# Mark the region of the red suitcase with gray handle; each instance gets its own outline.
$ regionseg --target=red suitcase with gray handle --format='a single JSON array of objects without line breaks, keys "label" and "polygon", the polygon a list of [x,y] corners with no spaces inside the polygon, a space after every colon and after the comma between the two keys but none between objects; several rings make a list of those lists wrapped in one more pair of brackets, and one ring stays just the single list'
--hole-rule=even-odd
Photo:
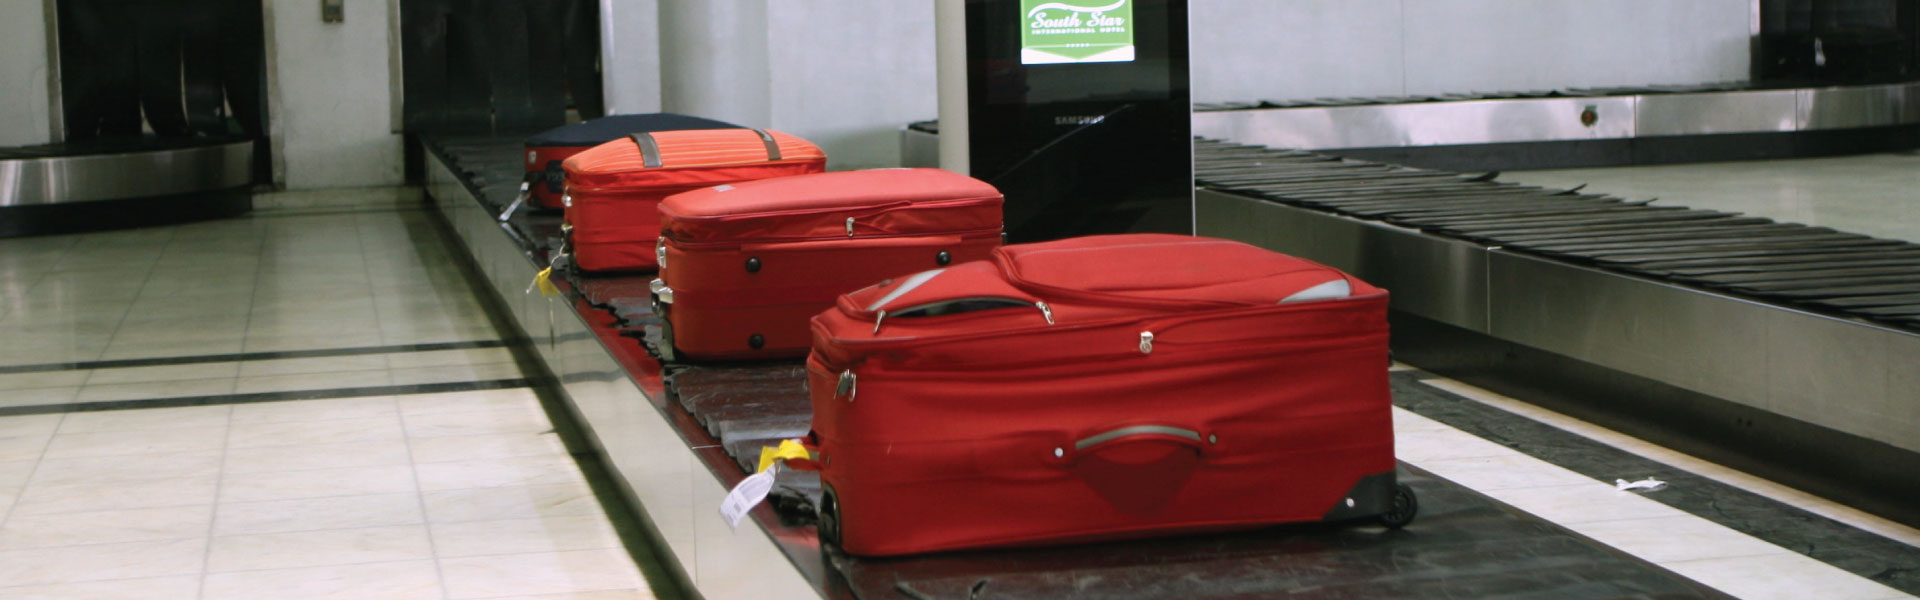
[{"label": "red suitcase with gray handle", "polygon": [[565,173],[565,229],[574,264],[582,270],[595,272],[649,270],[656,268],[655,244],[662,231],[657,206],[668,195],[712,186],[825,171],[825,154],[811,142],[779,131],[752,129],[714,129],[644,132],[602,144],[567,158],[561,165]]},{"label": "red suitcase with gray handle", "polygon": [[809,318],[832,306],[839,295],[884,278],[986,257],[1000,244],[1002,195],[993,186],[972,178],[936,168],[849,171],[760,180],[672,195],[659,205],[662,234],[657,247],[662,272],[654,287],[668,325],[662,347],[681,357],[724,360],[805,356],[810,346]]},{"label": "red suitcase with gray handle", "polygon": [[819,465],[825,486],[820,534],[854,555],[892,555],[977,547],[1075,542],[1251,527],[1288,522],[1375,518],[1393,527],[1406,524],[1414,512],[1412,491],[1396,483],[1387,370],[1387,293],[1329,267],[1232,241],[1161,234],[1135,234],[1080,238],[999,248],[990,259],[898,278],[845,295],[813,320],[814,348],[807,366]]}]

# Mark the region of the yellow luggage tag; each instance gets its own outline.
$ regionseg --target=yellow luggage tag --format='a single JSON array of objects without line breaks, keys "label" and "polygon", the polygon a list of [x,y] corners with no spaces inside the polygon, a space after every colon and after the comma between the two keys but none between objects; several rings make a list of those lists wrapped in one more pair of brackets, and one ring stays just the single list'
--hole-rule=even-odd
[{"label": "yellow luggage tag", "polygon": [[540,292],[542,296],[551,296],[558,295],[560,292],[551,280],[553,267],[548,267],[537,273],[532,282],[527,288],[526,293],[531,293],[537,288]]},{"label": "yellow luggage tag", "polygon": [[778,447],[763,447],[756,472],[744,479],[732,489],[724,499],[720,508],[720,513],[730,526],[735,528],[751,509],[763,502],[772,490],[778,467],[788,460],[810,460],[811,456],[805,447],[797,440],[783,440]]},{"label": "yellow luggage tag", "polygon": [[794,459],[807,460],[811,458],[807,449],[796,439],[788,439],[782,441],[778,447],[762,447],[756,473],[766,471],[773,465],[776,460],[789,460]]}]

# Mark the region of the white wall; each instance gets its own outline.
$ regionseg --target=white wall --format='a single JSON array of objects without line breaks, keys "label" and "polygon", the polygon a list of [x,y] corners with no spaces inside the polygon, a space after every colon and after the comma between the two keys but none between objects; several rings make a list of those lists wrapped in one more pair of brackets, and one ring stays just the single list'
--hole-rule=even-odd
[{"label": "white wall", "polygon": [[835,0],[831,2],[773,2],[769,7],[773,126],[803,136],[827,149],[832,169],[896,166],[900,165],[899,129],[909,122],[933,118],[937,112],[933,1]]},{"label": "white wall", "polygon": [[0,147],[41,144],[50,141],[49,93],[46,27],[42,1],[34,0],[0,0]]},{"label": "white wall", "polygon": [[270,108],[271,128],[280,141],[278,150],[287,189],[396,185],[403,182],[401,137],[393,133],[391,98],[396,92],[389,77],[389,13],[387,0],[346,0],[344,24],[322,24],[317,2],[272,2],[270,20],[270,54],[279,104]]},{"label": "white wall", "polygon": [[660,36],[658,0],[600,0],[602,69],[606,106],[609,114],[629,114],[661,112]]},{"label": "white wall", "polygon": [[760,0],[660,0],[662,109],[790,132],[821,145],[829,155],[829,167],[836,170],[899,165],[898,131],[907,122],[933,117],[936,112],[932,2],[883,0],[835,0],[831,2],[791,2]]},{"label": "white wall", "polygon": [[1514,90],[1653,84],[1687,84],[1747,78],[1751,0],[1369,0],[1191,0],[1193,99],[1204,102]]},{"label": "white wall", "polygon": [[659,43],[662,105],[665,111],[701,116],[754,127],[772,127],[769,65],[768,0],[662,0],[659,5],[660,38]]}]

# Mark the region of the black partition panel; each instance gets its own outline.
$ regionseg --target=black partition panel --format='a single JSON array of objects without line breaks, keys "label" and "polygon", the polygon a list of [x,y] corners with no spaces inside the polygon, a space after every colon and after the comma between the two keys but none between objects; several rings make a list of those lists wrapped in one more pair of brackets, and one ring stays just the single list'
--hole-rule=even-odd
[{"label": "black partition panel", "polygon": [[[968,0],[966,21],[969,103],[969,156],[972,174],[999,187],[1006,196],[1005,216],[1010,241],[1027,242],[1090,234],[1146,231],[1181,233],[1192,232],[1192,168],[1186,0],[1085,0],[1041,2],[1037,0]],[[1103,37],[1110,30],[1125,35]]]},{"label": "black partition panel", "polygon": [[98,141],[120,146],[153,136],[164,140],[241,136],[254,139],[255,181],[267,180],[270,169],[266,131],[263,16],[261,0],[58,0],[56,13],[64,134],[67,143],[85,145]]},{"label": "black partition panel", "polygon": [[1753,41],[1752,78],[1762,84],[1799,86],[1833,84],[1861,84],[1902,82],[1920,79],[1920,0],[1760,0],[1760,31]]},{"label": "black partition panel", "polygon": [[401,5],[403,92],[403,127],[410,133],[518,133],[545,130],[563,124],[569,106],[586,119],[604,115],[599,58],[599,5],[591,0],[402,0]]}]

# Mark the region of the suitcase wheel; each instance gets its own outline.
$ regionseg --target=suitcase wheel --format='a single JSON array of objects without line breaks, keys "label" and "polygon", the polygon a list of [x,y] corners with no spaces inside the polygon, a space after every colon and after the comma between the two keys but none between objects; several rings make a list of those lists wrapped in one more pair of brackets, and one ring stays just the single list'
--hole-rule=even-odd
[{"label": "suitcase wheel", "polygon": [[761,261],[756,257],[749,257],[745,263],[745,270],[749,273],[757,273],[761,268]]},{"label": "suitcase wheel", "polygon": [[950,264],[952,259],[951,255],[948,251],[942,250],[936,256],[936,262],[941,266],[946,266]]},{"label": "suitcase wheel", "polygon": [[820,504],[817,525],[819,538],[824,543],[839,544],[841,531],[840,532],[841,521],[837,497],[831,487],[825,487]]},{"label": "suitcase wheel", "polygon": [[750,335],[748,342],[749,348],[758,350],[764,346],[764,337],[760,334],[756,333]]},{"label": "suitcase wheel", "polygon": [[1380,523],[1391,529],[1400,529],[1411,523],[1414,519],[1418,510],[1418,503],[1416,495],[1410,486],[1404,483],[1399,483],[1396,487],[1389,510],[1378,517]]}]

